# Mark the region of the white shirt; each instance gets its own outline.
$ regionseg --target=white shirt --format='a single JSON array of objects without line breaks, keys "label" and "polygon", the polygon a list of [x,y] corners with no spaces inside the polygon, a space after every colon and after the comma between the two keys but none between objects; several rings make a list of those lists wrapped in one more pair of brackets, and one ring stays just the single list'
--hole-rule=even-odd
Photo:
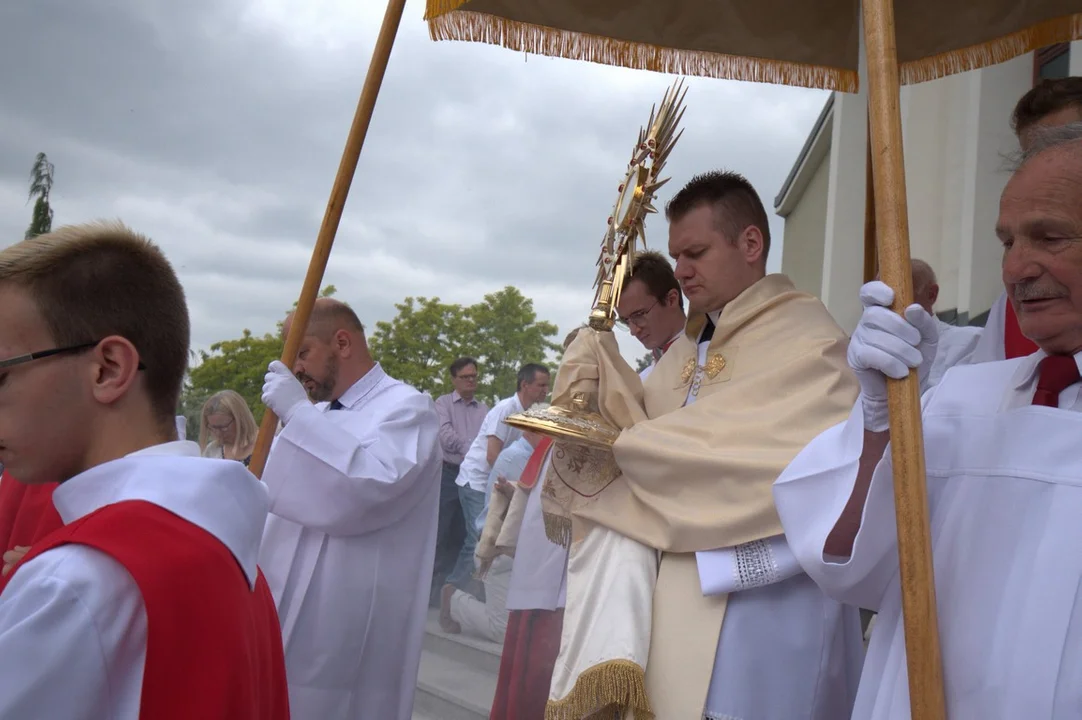
[{"label": "white shirt", "polygon": [[[141,592],[126,568],[105,553],[84,545],[68,544],[50,550],[19,566],[0,598],[0,720],[138,720],[146,651],[147,619]],[[61,484],[53,493],[53,501],[65,525],[120,500],[149,501],[207,530],[230,549],[254,587],[258,544],[267,509],[266,489],[239,463],[200,458],[197,443],[177,441],[151,447],[93,468]]]},{"label": "white shirt", "polygon": [[521,437],[521,431],[508,425],[504,421],[510,416],[524,410],[517,393],[500,401],[488,412],[477,435],[466,454],[461,465],[456,484],[461,487],[468,486],[475,491],[484,492],[491,469],[487,458],[489,437],[501,439],[504,449]]},{"label": "white shirt", "polygon": [[[1076,719],[1082,715],[1082,527],[1082,455],[1078,451],[1082,428],[1082,384],[1076,383],[1059,394],[1059,408],[1031,407],[1042,351],[1024,358],[954,367],[924,399],[922,413],[939,626],[948,716],[953,720]],[[898,567],[891,452],[889,446],[874,472],[850,558],[825,556],[824,544],[854,488],[863,442],[863,415],[858,402],[848,421],[824,432],[799,454],[773,488],[788,539],[805,570],[834,598],[879,611],[853,715],[854,720],[908,720],[910,713]],[[1082,369],[1082,352],[1074,357]]]},{"label": "white shirt", "polygon": [[345,409],[309,406],[298,409],[275,441],[263,477],[270,492],[271,504],[259,561],[275,598],[282,627],[292,716],[302,720],[410,720],[412,711],[434,559],[442,453],[438,439],[439,421],[432,399],[386,374],[378,364],[339,398]]}]

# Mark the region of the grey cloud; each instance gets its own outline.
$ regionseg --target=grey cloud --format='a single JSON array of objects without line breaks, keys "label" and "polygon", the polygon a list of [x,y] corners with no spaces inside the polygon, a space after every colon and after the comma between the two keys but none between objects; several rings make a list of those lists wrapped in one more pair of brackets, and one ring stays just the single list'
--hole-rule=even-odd
[{"label": "grey cloud", "polygon": [[[40,0],[34,3],[7,3],[0,13],[0,65],[23,70],[0,77],[0,231],[7,242],[20,238],[30,215],[24,188],[34,153],[45,150],[58,168],[54,201],[58,223],[117,216],[160,242],[178,268],[189,296],[196,347],[238,335],[243,327],[270,332],[299,290],[374,43],[382,4],[297,0],[246,4],[239,0],[139,1]],[[588,313],[597,247],[637,130],[672,78],[550,58],[528,57],[489,46],[431,42],[421,19],[424,4],[410,0],[326,276],[369,324],[393,316],[393,304],[408,295],[438,295],[449,301],[472,302],[511,283],[532,294],[539,314],[568,330]],[[723,165],[746,173],[768,203],[783,180],[824,99],[824,93],[692,78],[683,138],[670,161],[663,201],[694,173]],[[651,247],[665,248],[665,222],[655,216],[647,226]]]}]

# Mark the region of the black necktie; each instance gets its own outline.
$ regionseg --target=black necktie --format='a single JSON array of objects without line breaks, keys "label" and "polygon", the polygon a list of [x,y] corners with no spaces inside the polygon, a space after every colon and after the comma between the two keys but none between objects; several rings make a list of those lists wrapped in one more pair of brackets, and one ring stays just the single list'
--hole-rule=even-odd
[{"label": "black necktie", "polygon": [[707,316],[705,328],[704,326],[698,342],[700,343],[705,342],[711,342],[716,325],[709,316]]},{"label": "black necktie", "polygon": [[330,403],[328,410],[331,411],[339,410],[344,408],[344,406],[337,398]]}]

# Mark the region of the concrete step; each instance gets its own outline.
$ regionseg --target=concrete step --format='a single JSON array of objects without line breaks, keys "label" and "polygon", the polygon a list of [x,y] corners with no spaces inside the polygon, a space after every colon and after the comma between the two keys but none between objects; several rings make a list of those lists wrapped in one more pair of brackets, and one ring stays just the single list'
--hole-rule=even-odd
[{"label": "concrete step", "polygon": [[425,650],[422,655],[414,706],[414,719],[429,718],[436,720],[487,720],[495,693],[497,676],[473,667],[465,663],[434,654]]},{"label": "concrete step", "polygon": [[439,624],[439,611],[435,609],[429,611],[423,645],[424,650],[440,656],[450,658],[491,674],[495,677],[498,673],[503,645],[461,634],[447,634],[442,631]]},{"label": "concrete step", "polygon": [[421,668],[418,673],[417,690],[413,704],[413,720],[487,720],[500,670],[500,653],[504,650],[502,645],[456,634],[449,634],[439,629],[439,611],[428,612],[421,655]]},{"label": "concrete step", "polygon": [[439,627],[437,610],[431,610],[427,621],[412,720],[487,720],[495,693],[502,646],[475,638],[444,633]]}]

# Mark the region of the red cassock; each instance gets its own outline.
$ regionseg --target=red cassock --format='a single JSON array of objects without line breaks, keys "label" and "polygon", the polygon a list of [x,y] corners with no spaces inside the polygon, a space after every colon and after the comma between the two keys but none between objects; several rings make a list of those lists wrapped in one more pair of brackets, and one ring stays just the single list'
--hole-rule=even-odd
[{"label": "red cassock", "polygon": [[58,484],[30,485],[23,484],[5,473],[0,481],[0,552],[6,552],[17,546],[30,546],[53,531],[61,527],[63,523],[52,502],[52,493]]},{"label": "red cassock", "polygon": [[[139,720],[289,720],[289,706],[283,649],[278,618],[271,593],[260,571],[253,592],[237,560],[222,542],[198,526],[146,501],[131,500],[109,505],[52,532],[33,545],[23,563],[52,548],[69,543],[84,544],[105,553],[125,567],[141,591],[147,618],[147,643]],[[0,580],[0,592],[17,571]]]}]

